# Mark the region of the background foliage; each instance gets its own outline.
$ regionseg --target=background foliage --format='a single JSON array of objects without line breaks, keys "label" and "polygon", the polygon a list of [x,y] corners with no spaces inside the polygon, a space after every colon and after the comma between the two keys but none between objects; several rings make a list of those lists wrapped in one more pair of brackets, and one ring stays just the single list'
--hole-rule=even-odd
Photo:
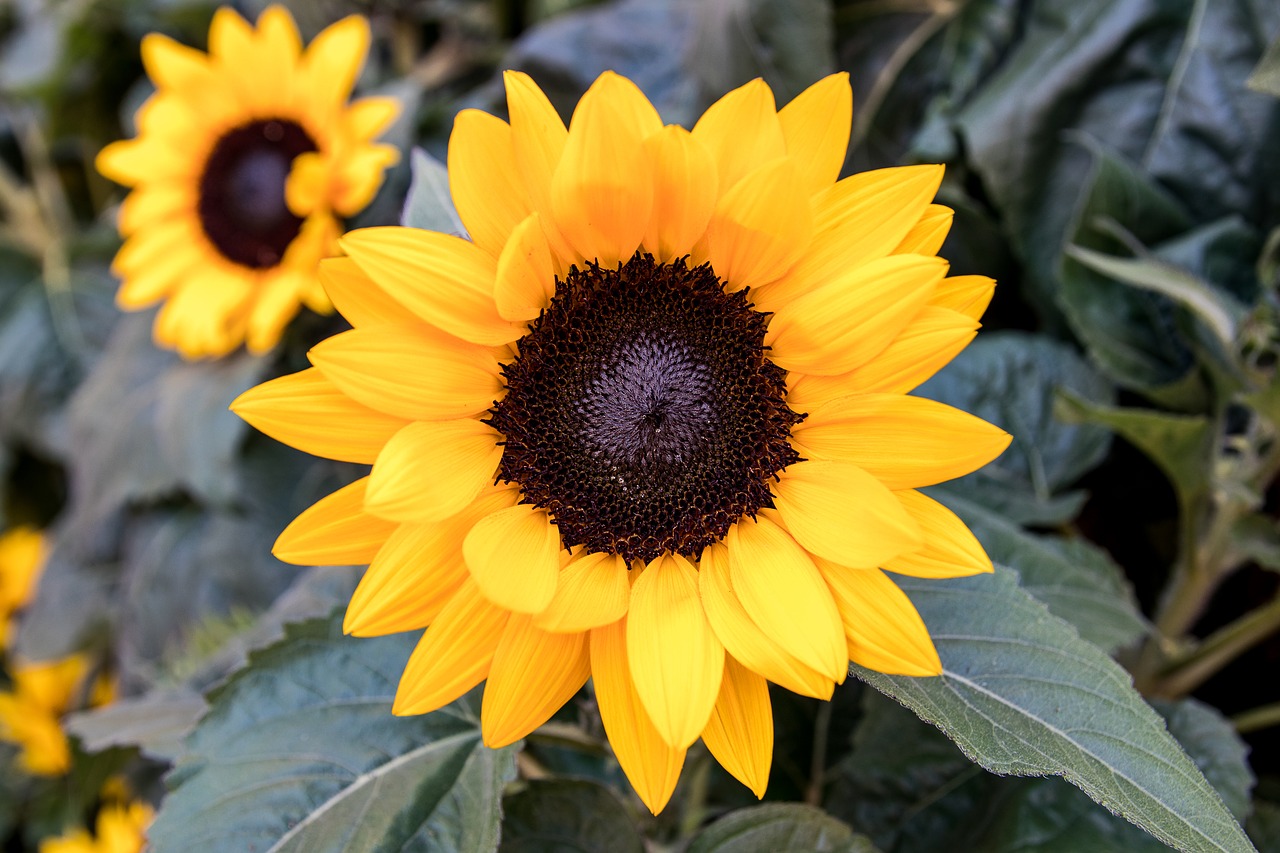
[{"label": "background foliage", "polygon": [[190,0],[15,1],[0,8],[0,529],[32,524],[47,531],[50,555],[6,660],[46,660],[82,650],[119,684],[116,702],[65,719],[77,747],[72,771],[55,779],[0,773],[0,836],[12,851],[91,820],[105,777],[123,772],[133,790],[159,807],[153,850],[481,850],[896,851],[1249,850],[1280,850],[1280,601],[1278,325],[1280,321],[1280,7],[1271,0],[617,0],[331,0],[289,3],[306,37],[350,11],[371,15],[375,42],[360,88],[401,98],[406,111],[388,137],[407,154],[371,208],[349,226],[398,222],[457,231],[441,162],[454,113],[469,106],[504,112],[498,68],[528,70],[565,116],[596,74],[610,67],[636,80],[669,122],[688,124],[723,91],[761,75],[784,103],[820,76],[845,68],[855,84],[855,129],[846,172],[919,161],[948,164],[940,201],[958,212],[944,254],[957,274],[993,274],[1001,283],[979,340],[918,392],[977,413],[1014,434],[1014,446],[990,467],[932,491],[965,518],[1001,567],[994,578],[903,584],[937,639],[947,675],[923,681],[858,671],[828,705],[773,690],[777,743],[767,803],[760,805],[698,747],[668,810],[653,818],[630,792],[604,741],[589,689],[524,744],[496,752],[481,747],[474,698],[418,719],[389,716],[390,696],[415,637],[343,638],[339,611],[360,575],[357,567],[294,569],[269,556],[273,538],[303,507],[361,474],[359,467],[313,459],[258,436],[225,409],[239,391],[305,365],[304,351],[342,321],[302,316],[273,355],[189,364],[152,346],[149,314],[121,316],[113,306],[114,215],[121,193],[91,169],[99,147],[131,130],[132,113],[149,92],[136,49],[142,34],[158,30],[202,48],[212,5]]}]

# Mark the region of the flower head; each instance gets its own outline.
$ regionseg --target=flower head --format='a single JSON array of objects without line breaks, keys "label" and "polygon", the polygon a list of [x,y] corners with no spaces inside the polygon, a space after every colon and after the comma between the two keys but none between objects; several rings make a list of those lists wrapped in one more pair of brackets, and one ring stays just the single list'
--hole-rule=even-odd
[{"label": "flower head", "polygon": [[304,51],[296,26],[286,9],[275,5],[263,12],[255,29],[230,8],[218,9],[210,27],[208,55],[154,33],[142,42],[142,58],[157,91],[137,112],[138,138],[109,144],[98,156],[97,168],[106,176],[133,189],[122,205],[118,226],[126,239],[112,266],[122,281],[116,302],[132,311],[163,301],[154,329],[156,342],[192,358],[224,355],[244,343],[255,353],[271,349],[302,304],[322,313],[332,309],[315,275],[318,260],[333,253],[342,220],[367,206],[381,183],[384,170],[399,158],[395,148],[371,142],[399,112],[395,101],[384,97],[347,102],[368,48],[369,30],[365,19],[351,16],[327,28]]},{"label": "flower head", "polygon": [[[34,775],[53,776],[67,772],[71,763],[71,753],[67,738],[60,725],[60,717],[73,708],[86,688],[85,678],[89,671],[89,661],[82,655],[74,655],[57,661],[15,665],[12,672],[13,684],[11,691],[0,692],[0,739],[16,743],[20,748],[19,762],[23,768]],[[109,701],[112,690],[109,682],[100,678],[90,687],[89,704],[98,705]]]},{"label": "flower head", "polygon": [[44,560],[46,545],[44,535],[38,530],[28,527],[15,527],[0,535],[0,648],[8,648],[12,628],[12,619],[15,613],[28,603],[34,591]]},{"label": "flower head", "polygon": [[154,818],[154,811],[148,804],[140,802],[119,802],[103,805],[96,818],[95,834],[91,835],[83,828],[72,829],[57,837],[44,839],[39,845],[39,853],[139,853],[145,846],[145,830]]},{"label": "flower head", "polygon": [[459,114],[450,142],[448,167],[454,201],[472,239],[402,228],[357,230],[340,240],[347,256],[321,265],[328,292],[354,328],[314,347],[311,369],[251,389],[232,406],[250,422],[287,443],[326,457],[373,464],[371,474],[319,502],[284,530],[275,554],[296,563],[371,563],[346,612],[347,631],[370,636],[427,627],[402,677],[394,708],[399,715],[431,712],[486,679],[481,724],[487,744],[510,744],[543,723],[591,677],[607,734],[636,791],[656,813],[671,795],[688,747],[700,737],[726,768],[761,796],[767,781],[773,736],[767,680],[808,696],[829,697],[852,661],[892,674],[935,675],[941,667],[925,625],[884,570],[940,578],[990,571],[990,561],[955,515],[915,489],[972,471],[1002,452],[1010,437],[976,417],[908,394],[972,340],[994,283],[985,277],[949,277],[937,254],[952,212],[931,202],[943,172],[938,165],[888,169],[839,180],[850,128],[851,91],[843,73],[820,81],[780,111],[758,79],[717,101],[691,131],[666,125],[631,81],[607,72],[584,94],[567,129],[528,76],[507,72],[509,123],[474,110]]}]

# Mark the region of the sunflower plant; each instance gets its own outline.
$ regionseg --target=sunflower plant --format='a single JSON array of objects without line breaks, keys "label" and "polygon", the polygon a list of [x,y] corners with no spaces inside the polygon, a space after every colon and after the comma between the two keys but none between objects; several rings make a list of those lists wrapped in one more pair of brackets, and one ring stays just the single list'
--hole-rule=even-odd
[{"label": "sunflower plant", "polygon": [[1190,1],[1154,11],[1137,0],[868,4],[850,1],[236,5],[178,3],[80,4],[43,17],[18,7],[0,27],[0,144],[0,612],[7,630],[0,694],[0,845],[30,851],[449,850],[1251,851],[1280,845],[1280,764],[1274,751],[1277,529],[1280,218],[1275,204],[1280,16]]}]

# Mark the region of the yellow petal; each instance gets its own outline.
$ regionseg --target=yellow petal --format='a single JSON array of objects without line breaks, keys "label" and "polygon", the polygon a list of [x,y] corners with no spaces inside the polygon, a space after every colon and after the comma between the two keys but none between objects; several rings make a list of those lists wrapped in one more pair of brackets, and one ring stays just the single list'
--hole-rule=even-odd
[{"label": "yellow petal", "polygon": [[282,561],[298,565],[360,565],[369,563],[390,534],[396,529],[397,525],[366,513],[363,507],[367,478],[361,478],[322,499],[303,512],[282,531],[271,552]]},{"label": "yellow petal", "polygon": [[786,155],[786,144],[778,117],[773,93],[765,82],[758,78],[724,95],[709,107],[695,124],[691,134],[708,151],[717,167],[719,192],[724,195],[742,178],[766,164]]},{"label": "yellow petal", "polygon": [[626,614],[630,595],[630,587],[627,562],[621,556],[605,553],[577,554],[560,572],[554,596],[547,608],[534,617],[534,625],[544,630],[559,632],[579,632],[613,623]]},{"label": "yellow petal", "polygon": [[455,120],[448,147],[448,167],[450,190],[460,218],[474,242],[495,258],[499,255],[516,225],[529,215],[531,207],[515,155],[511,127],[504,121],[479,110],[467,109],[459,113]]},{"label": "yellow petal", "polygon": [[540,216],[534,212],[517,224],[499,255],[495,287],[495,301],[500,317],[513,322],[528,321],[537,317],[548,305],[555,289],[555,270]]},{"label": "yellow petal", "polygon": [[876,566],[896,555],[919,548],[921,543],[919,528],[891,492],[875,478],[855,465],[842,461],[809,460],[793,464],[780,473],[780,480],[774,487],[775,505],[788,531],[810,553],[851,566]]},{"label": "yellow petal", "polygon": [[356,138],[367,141],[373,139],[391,124],[399,115],[402,109],[399,101],[391,97],[368,97],[351,102],[346,111],[345,122],[349,133]]},{"label": "yellow petal", "polygon": [[208,84],[212,75],[207,55],[200,51],[186,46],[160,33],[149,33],[142,38],[140,49],[141,58],[147,74],[158,88],[182,89],[196,89]]},{"label": "yellow petal", "polygon": [[490,350],[424,327],[384,326],[348,330],[323,340],[309,351],[308,357],[317,368],[346,395],[374,409],[411,420],[444,420],[476,415],[489,409],[502,392],[498,362]]},{"label": "yellow petal", "polygon": [[695,261],[707,260],[730,290],[758,286],[773,280],[786,273],[806,249],[812,232],[812,224],[807,197],[797,190],[798,175],[790,158],[783,158],[772,162],[749,174],[722,196],[714,211],[707,229],[705,259],[695,250]]},{"label": "yellow petal", "polygon": [[847,373],[871,360],[888,346],[923,307],[946,272],[947,263],[939,258],[913,255],[895,255],[862,265],[776,309],[764,342],[773,348],[771,359],[786,370],[823,375]]},{"label": "yellow petal", "polygon": [[314,367],[301,372],[271,380],[242,393],[230,406],[234,412],[257,429],[286,444],[312,454],[347,462],[369,463],[374,461],[392,436],[408,424],[408,420],[376,411],[349,398]]},{"label": "yellow petal", "polygon": [[807,250],[788,275],[757,295],[756,300],[763,310],[771,311],[839,277],[844,277],[858,267],[890,255],[918,222],[928,207],[942,179],[943,166],[924,165],[877,170],[855,174],[840,181],[813,197],[814,236]]},{"label": "yellow petal", "polygon": [[533,210],[548,214],[550,210],[551,181],[564,149],[568,134],[563,122],[545,95],[528,75],[514,70],[503,71],[512,136],[515,163],[519,169]]},{"label": "yellow petal", "polygon": [[803,185],[811,195],[833,184],[838,178],[846,157],[852,123],[853,97],[848,72],[839,72],[814,83],[778,112],[778,117],[789,155],[797,164]]},{"label": "yellow petal", "polygon": [[369,278],[354,261],[346,257],[336,257],[322,260],[319,265],[319,276],[329,297],[340,314],[354,327],[418,324],[422,322],[420,317],[392,298]]},{"label": "yellow petal", "polygon": [[522,337],[523,331],[499,317],[493,297],[496,260],[471,242],[458,237],[424,230],[396,227],[378,227],[352,231],[339,240],[341,248],[387,293],[427,322],[467,341],[490,346],[508,343]]},{"label": "yellow petal", "polygon": [[685,757],[685,749],[669,747],[649,718],[632,681],[627,652],[627,618],[613,624],[592,630],[590,636],[590,660],[597,702],[605,732],[621,767],[639,796],[652,813],[657,814],[665,807],[677,783]]},{"label": "yellow petal", "polygon": [[959,577],[992,572],[992,564],[984,549],[966,525],[950,510],[940,503],[914,490],[894,492],[902,506],[921,528],[924,544],[920,550],[902,554],[883,563],[881,567],[896,573],[918,577],[937,578]]},{"label": "yellow petal", "polygon": [[763,677],[749,670],[730,656],[726,656],[724,673],[714,710],[702,737],[711,753],[726,770],[750,789],[758,798],[762,798],[768,783],[773,747],[773,726],[767,682]]},{"label": "yellow petal", "polygon": [[477,522],[466,537],[463,548],[467,566],[482,592],[497,605],[517,613],[539,613],[547,607],[555,593],[560,564],[560,540],[558,528],[552,523],[545,510],[526,504],[519,504],[493,513]]},{"label": "yellow petal", "polygon": [[334,102],[345,101],[350,95],[367,53],[370,39],[368,19],[360,15],[350,15],[322,30],[309,44],[302,58],[302,62],[308,77],[317,84],[315,95],[322,93]]},{"label": "yellow petal", "polygon": [[697,572],[683,556],[667,554],[651,562],[634,584],[627,620],[627,652],[633,682],[651,721],[668,745],[685,749],[699,737],[713,709],[723,671],[724,649],[706,619],[699,596]]},{"label": "yellow petal", "polygon": [[838,611],[810,556],[787,532],[766,517],[755,519],[744,518],[729,529],[726,539],[733,589],[753,622],[780,646],[807,666],[836,682],[842,682],[847,674],[847,657]]},{"label": "yellow petal", "polygon": [[854,463],[893,490],[910,489],[942,482],[973,472],[1000,455],[1011,441],[1011,435],[979,418],[936,401],[895,394],[870,394],[840,399],[811,412],[806,420],[792,429],[792,442],[805,457]]},{"label": "yellow petal", "polygon": [[632,82],[607,70],[593,83],[575,108],[564,151],[551,183],[551,206],[557,227],[571,246],[584,258],[611,269],[632,257],[644,236],[652,207],[653,190],[649,162],[643,147],[643,139],[662,128],[657,113]]},{"label": "yellow petal", "polygon": [[937,204],[930,204],[915,226],[906,235],[894,251],[895,254],[910,254],[937,255],[949,233],[955,213],[951,208]]},{"label": "yellow petal", "polygon": [[377,553],[352,596],[345,615],[344,631],[359,636],[375,636],[422,628],[433,621],[468,575],[462,551],[462,543],[468,531],[481,518],[501,508],[513,505],[519,492],[510,486],[486,489],[479,498],[461,512],[441,522],[399,525]]},{"label": "yellow petal", "polygon": [[829,699],[833,693],[834,681],[796,659],[752,621],[733,589],[727,548],[719,541],[705,549],[699,563],[699,588],[707,618],[729,655],[766,678],[796,693],[821,699]]},{"label": "yellow petal", "polygon": [[644,146],[652,166],[654,184],[653,207],[644,238],[644,246],[659,262],[668,263],[689,253],[706,230],[717,200],[717,174],[714,161],[706,150],[689,132],[672,124],[645,139]]},{"label": "yellow petal", "polygon": [[210,26],[209,37],[209,53],[213,57],[234,63],[238,61],[243,63],[245,56],[253,52],[255,35],[253,27],[236,11],[227,5],[215,10]]},{"label": "yellow petal", "polygon": [[365,506],[368,511],[391,520],[420,523],[443,520],[463,510],[494,477],[502,452],[499,433],[476,420],[462,419],[450,421],[413,422],[390,439],[375,461],[369,478]]},{"label": "yellow petal", "polygon": [[492,748],[499,748],[519,740],[544,723],[582,688],[590,674],[588,635],[584,633],[551,633],[535,627],[530,616],[516,613],[509,619],[493,658],[484,692],[481,713],[481,727],[484,744]]},{"label": "yellow petal", "polygon": [[940,282],[931,300],[931,305],[951,309],[977,320],[982,316],[994,295],[995,281],[985,276],[970,275],[950,277]]},{"label": "yellow petal", "polygon": [[170,182],[156,184],[145,184],[131,191],[122,203],[117,224],[122,235],[130,235],[146,225],[169,220],[178,215],[194,215],[196,198],[193,188]]},{"label": "yellow petal", "polygon": [[406,664],[393,705],[392,713],[398,715],[422,714],[436,710],[460,697],[487,677],[493,657],[510,614],[488,601],[468,577],[424,633]]},{"label": "yellow petal", "polygon": [[914,606],[903,592],[881,570],[845,568],[819,559],[818,565],[836,600],[847,636],[849,659],[872,670],[893,675],[929,676],[942,674],[942,666],[929,633]]}]

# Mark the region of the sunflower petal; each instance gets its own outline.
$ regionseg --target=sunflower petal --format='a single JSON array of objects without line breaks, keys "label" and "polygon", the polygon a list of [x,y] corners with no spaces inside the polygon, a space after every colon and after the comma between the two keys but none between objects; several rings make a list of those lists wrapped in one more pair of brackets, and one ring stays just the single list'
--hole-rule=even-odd
[{"label": "sunflower petal", "polygon": [[720,194],[726,193],[742,178],[766,164],[786,155],[786,144],[772,91],[762,79],[757,78],[723,96],[708,108],[695,124],[691,134],[710,154],[717,168]]},{"label": "sunflower petal", "polygon": [[582,688],[590,674],[588,635],[584,633],[551,633],[535,627],[530,616],[517,613],[509,619],[494,655],[484,692],[481,713],[481,726],[484,743],[491,748],[499,748],[519,740],[544,723]]},{"label": "sunflower petal", "polygon": [[515,164],[519,168],[533,211],[550,212],[551,180],[561,159],[568,135],[563,122],[543,92],[527,74],[508,69],[503,75],[509,113]]},{"label": "sunflower petal", "polygon": [[846,157],[852,123],[853,96],[847,71],[828,76],[813,84],[779,111],[778,117],[789,155],[797,164],[802,184],[812,194],[833,184],[838,178]]},{"label": "sunflower petal", "polygon": [[783,158],[765,165],[741,179],[718,202],[707,229],[705,257],[730,290],[758,286],[782,276],[805,251],[812,233],[812,222],[807,198],[795,188],[799,178],[791,158]]},{"label": "sunflower petal", "polygon": [[688,254],[705,232],[718,199],[716,166],[709,153],[689,132],[672,124],[645,139],[644,147],[652,165],[654,181],[653,207],[644,239],[644,247],[660,262],[669,262]]},{"label": "sunflower petal", "polygon": [[560,566],[560,539],[558,529],[551,521],[546,511],[527,504],[519,504],[493,513],[477,522],[464,541],[463,550],[468,568],[482,592],[497,605],[517,613],[539,613],[547,607],[555,593]]},{"label": "sunflower petal", "polygon": [[930,204],[915,226],[908,233],[894,250],[894,254],[908,254],[937,255],[949,233],[955,213],[951,208],[937,204]]},{"label": "sunflower petal", "polygon": [[322,86],[315,87],[334,101],[339,102],[349,97],[367,55],[370,39],[370,31],[367,19],[359,15],[350,15],[325,28],[308,45],[302,59],[308,75],[312,81],[323,81]]},{"label": "sunflower petal", "polygon": [[516,160],[511,127],[500,119],[478,110],[468,109],[457,114],[449,141],[448,166],[450,190],[460,218],[474,242],[495,258],[499,255],[516,225],[529,216],[531,205]]},{"label": "sunflower petal", "polygon": [[357,565],[368,564],[398,525],[368,514],[363,507],[367,478],[361,478],[321,499],[294,519],[277,538],[271,553],[280,560],[297,565]]},{"label": "sunflower petal", "polygon": [[449,421],[414,422],[405,427],[389,440],[378,455],[370,474],[365,505],[368,511],[391,520],[420,523],[443,520],[463,510],[494,477],[502,452],[499,433],[476,420],[462,419]]},{"label": "sunflower petal", "polygon": [[940,282],[931,300],[931,304],[939,307],[951,309],[977,320],[982,316],[994,295],[995,281],[987,276],[970,275],[949,277]]},{"label": "sunflower petal", "polygon": [[534,617],[534,625],[546,631],[565,632],[584,631],[614,622],[626,614],[630,595],[630,588],[627,563],[621,556],[604,553],[578,554],[560,571],[555,593],[548,607]]},{"label": "sunflower petal", "polygon": [[594,629],[590,632],[590,661],[598,706],[607,737],[620,765],[634,789],[651,812],[656,814],[664,808],[673,793],[685,759],[686,749],[669,747],[649,718],[632,680],[627,651],[627,619],[623,618],[614,624]]},{"label": "sunflower petal", "polygon": [[838,611],[809,554],[783,528],[762,516],[756,519],[745,518],[730,528],[724,541],[728,550],[732,587],[753,622],[780,646],[804,664],[836,682],[842,682],[847,674],[847,657]]},{"label": "sunflower petal", "polygon": [[369,278],[354,261],[347,257],[336,257],[323,260],[319,263],[319,276],[329,297],[340,314],[354,327],[423,324],[420,317],[392,298]]},{"label": "sunflower petal", "polygon": [[818,559],[817,564],[829,586],[839,608],[848,642],[849,659],[860,665],[890,675],[930,676],[942,674],[942,666],[927,629],[910,599],[879,569],[850,569]]},{"label": "sunflower petal", "polygon": [[922,529],[924,546],[919,550],[902,554],[883,563],[881,567],[896,573],[917,577],[938,578],[960,577],[993,571],[992,563],[982,546],[966,525],[949,509],[940,503],[914,490],[902,490],[894,493],[902,505]]},{"label": "sunflower petal", "polygon": [[533,320],[549,305],[555,286],[555,269],[539,214],[533,213],[516,225],[499,255],[495,287],[495,301],[498,312],[504,319],[515,322]]},{"label": "sunflower petal", "polygon": [[713,713],[701,736],[711,753],[726,770],[750,789],[759,798],[763,797],[768,781],[772,757],[774,734],[767,680],[726,655],[724,673]]}]

